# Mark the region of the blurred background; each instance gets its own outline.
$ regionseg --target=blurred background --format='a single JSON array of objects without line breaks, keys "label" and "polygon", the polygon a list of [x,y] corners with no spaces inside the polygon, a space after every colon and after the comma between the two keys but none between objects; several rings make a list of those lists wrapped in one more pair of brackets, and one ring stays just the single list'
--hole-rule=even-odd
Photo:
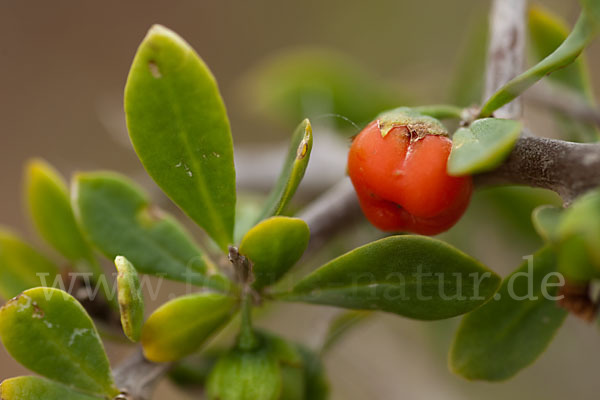
[{"label": "blurred background", "polygon": [[[286,0],[222,1],[60,1],[0,0],[0,184],[0,225],[7,226],[47,250],[34,233],[22,204],[22,168],[28,157],[43,157],[67,177],[77,170],[111,169],[136,177],[162,207],[178,212],[145,174],[130,145],[122,112],[122,92],[136,47],[152,24],[160,23],[178,32],[194,47],[216,75],[228,110],[234,137],[239,186],[244,190],[242,205],[249,208],[274,181],[289,134],[305,115],[312,118],[316,143],[307,176],[299,191],[298,208],[343,176],[349,138],[380,111],[394,106],[446,102],[468,105],[480,98],[480,80],[485,49],[486,23],[489,1],[465,0],[290,1]],[[545,355],[515,378],[505,383],[469,383],[447,371],[446,355],[458,319],[426,323],[381,314],[348,334],[328,355],[325,361],[334,399],[565,399],[595,400],[600,390],[595,359],[600,355],[598,329],[570,316]],[[537,204],[559,202],[551,193],[521,188],[479,190],[464,220],[442,237],[505,275],[542,244],[532,229],[529,214]],[[333,310],[320,307],[289,305],[269,308],[257,324],[309,345],[318,343]],[[526,125],[538,135],[575,139],[548,111],[531,101],[526,110]],[[363,226],[338,238],[307,265],[307,269],[378,235],[373,229]],[[572,24],[580,11],[575,0],[541,0],[537,2]],[[595,94],[600,94],[600,41],[596,40],[586,53]],[[0,354],[0,379],[27,373],[1,349]],[[165,380],[154,398],[193,398]],[[106,345],[114,364],[135,349],[131,346],[111,343]]]}]

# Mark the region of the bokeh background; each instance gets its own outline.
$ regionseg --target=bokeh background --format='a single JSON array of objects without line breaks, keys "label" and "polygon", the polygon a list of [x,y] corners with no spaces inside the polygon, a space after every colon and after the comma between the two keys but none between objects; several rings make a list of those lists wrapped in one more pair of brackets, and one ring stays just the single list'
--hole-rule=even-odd
[{"label": "bokeh background", "polygon": [[[301,65],[319,64],[323,53],[356,68],[373,82],[373,97],[363,96],[360,110],[347,109],[361,117],[370,118],[380,105],[428,104],[468,98],[468,89],[455,82],[459,71],[475,70],[479,59],[468,51],[468,42],[483,42],[489,0],[379,0],[367,2],[342,0],[166,1],[62,1],[0,0],[0,222],[45,248],[44,244],[36,237],[22,205],[22,167],[32,155],[45,158],[67,176],[78,170],[113,169],[137,178],[163,207],[177,213],[144,173],[128,141],[122,109],[122,92],[136,47],[152,23],[167,25],[188,40],[211,68],[220,85],[232,124],[239,173],[240,187],[266,188],[274,179],[272,163],[281,159],[280,143],[285,142],[294,125],[291,114],[279,118],[263,106],[259,74],[279,53],[299,51]],[[331,382],[333,399],[562,399],[595,400],[600,390],[596,360],[600,355],[599,329],[570,317],[544,356],[514,379],[504,383],[469,383],[447,371],[446,355],[458,319],[431,323],[411,321],[390,315],[380,315],[348,334],[328,355],[325,361]],[[544,192],[515,188],[480,190],[465,219],[444,237],[505,275],[540,246],[529,221],[529,210],[540,202],[557,202],[556,198]],[[346,136],[359,132],[357,126],[327,112],[328,105],[311,103],[310,95],[303,108],[315,124],[315,156],[324,168],[311,170],[300,192],[298,207],[343,175],[347,139],[330,134],[331,130],[343,131]],[[307,306],[288,306],[269,309],[257,323],[310,345],[318,342],[333,310]],[[526,124],[539,135],[561,137],[550,114],[531,104],[526,111]],[[324,260],[376,235],[373,230],[364,227],[338,238],[317,259]],[[580,10],[575,0],[546,0],[538,2],[572,23]],[[600,44],[598,40],[586,51],[596,95],[600,93]],[[2,347],[0,351],[0,380],[27,372],[13,361]],[[193,398],[165,380],[155,398]],[[108,343],[107,348],[114,364],[134,349],[130,345]]]}]

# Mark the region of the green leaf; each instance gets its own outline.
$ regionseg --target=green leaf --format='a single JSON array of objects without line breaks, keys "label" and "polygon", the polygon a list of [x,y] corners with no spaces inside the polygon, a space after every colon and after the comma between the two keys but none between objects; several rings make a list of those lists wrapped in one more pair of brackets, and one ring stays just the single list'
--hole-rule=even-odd
[{"label": "green leaf", "polygon": [[53,263],[23,240],[9,231],[0,228],[0,296],[6,299],[10,299],[27,289],[34,287],[41,286],[41,276],[45,277],[47,283],[53,282],[54,278],[58,275],[59,269]]},{"label": "green leaf", "polygon": [[600,189],[596,189],[585,194],[579,198],[564,212],[557,229],[557,235],[561,241],[558,246],[559,252],[559,269],[570,282],[587,282],[592,279],[600,277],[600,250],[598,246],[600,242]]},{"label": "green leaf", "polygon": [[74,389],[59,383],[42,378],[33,376],[23,376],[4,380],[0,385],[0,398],[4,400],[36,400],[40,399],[49,400],[102,400],[106,398],[100,395],[94,396],[82,393]]},{"label": "green leaf", "polygon": [[191,47],[175,33],[162,26],[156,25],[151,28],[138,49],[132,65],[125,89],[125,109],[130,137],[136,152],[148,173],[173,201],[209,234],[224,251],[233,241],[233,234],[236,196],[232,138],[225,108],[214,77],[208,68]]},{"label": "green leaf", "polygon": [[470,380],[500,381],[508,379],[533,362],[546,348],[563,322],[567,313],[559,307],[551,297],[557,294],[556,256],[548,246],[534,254],[530,268],[528,261],[503,281],[501,288],[491,301],[482,307],[466,315],[462,320],[450,352],[450,366],[454,372]]},{"label": "green leaf", "polygon": [[567,66],[576,60],[579,55],[591,40],[597,31],[594,22],[586,12],[582,12],[576,24],[570,34],[554,52],[534,66],[513,79],[507,83],[489,98],[483,106],[480,112],[481,117],[490,117],[494,111],[508,103],[517,97],[524,91],[536,82],[545,76],[559,69]]},{"label": "green leaf", "polygon": [[448,173],[455,176],[468,175],[492,170],[502,163],[511,151],[522,130],[522,125],[519,121],[493,118],[486,118],[475,121],[468,127],[458,129],[453,136],[453,142],[452,151],[448,160]]},{"label": "green leaf", "polygon": [[206,340],[228,321],[236,308],[236,300],[231,297],[214,293],[198,293],[177,298],[166,303],[157,309],[148,319],[143,327],[141,340],[145,356],[150,360],[156,362],[164,362],[177,360],[198,350]]},{"label": "green leaf", "polygon": [[150,205],[148,197],[139,187],[123,176],[107,172],[80,173],[75,177],[73,193],[74,208],[83,229],[92,243],[108,257],[113,259],[119,255],[125,256],[141,273],[162,276],[171,279],[221,289],[226,287],[225,277],[220,276],[180,224],[172,217],[161,210]]},{"label": "green leaf", "polygon": [[305,173],[309,160],[313,142],[312,129],[309,119],[305,119],[296,129],[293,135],[289,150],[280,175],[273,189],[268,197],[264,208],[258,220],[259,221],[269,217],[282,214],[286,206],[290,201],[295,193]]},{"label": "green leaf", "polygon": [[[537,5],[532,7],[529,13],[529,30],[531,41],[531,48],[535,58],[538,62],[551,54],[567,37],[569,33],[568,27],[561,17],[552,13],[541,6]],[[589,105],[594,105],[593,93],[585,58],[585,54],[581,54],[572,64],[553,73],[548,77],[549,81],[569,89],[576,94],[580,95]],[[586,141],[598,140],[600,133],[594,124],[584,123],[559,112],[554,113],[561,130],[567,132],[573,140]]]},{"label": "green leaf", "polygon": [[207,400],[279,400],[282,387],[282,378],[281,371],[276,358],[263,348],[253,351],[243,351],[236,349],[231,351],[220,359],[209,376],[206,389]]},{"label": "green leaf", "polygon": [[242,95],[248,98],[244,103],[249,105],[254,113],[288,126],[295,126],[299,120],[307,117],[319,121],[326,117],[328,123],[332,124],[338,132],[352,131],[373,119],[380,111],[406,103],[406,97],[390,84],[374,76],[355,60],[330,49],[305,48],[284,51],[275,55],[260,63],[245,77]]},{"label": "green leaf", "polygon": [[553,243],[559,240],[558,228],[560,223],[563,212],[563,208],[548,205],[544,205],[535,209],[532,214],[532,219],[534,227],[538,234],[547,242]]},{"label": "green leaf", "polygon": [[85,392],[115,396],[118,392],[114,385],[108,360],[97,331],[90,317],[79,303],[69,293],[53,288],[35,288],[26,291],[8,302],[0,310],[0,338],[8,351],[20,364],[41,375],[77,388]]},{"label": "green leaf", "polygon": [[83,266],[87,269],[93,269],[97,277],[102,273],[90,247],[76,222],[74,214],[71,206],[69,194],[66,183],[60,174],[44,161],[35,159],[29,162],[26,169],[26,177],[27,199],[31,216],[36,227],[41,236],[62,255],[74,263],[75,268]]},{"label": "green leaf", "polygon": [[562,239],[572,236],[581,235],[585,243],[585,247],[600,268],[600,246],[597,245],[600,243],[600,189],[595,189],[580,197],[566,210],[559,226],[559,234]]},{"label": "green leaf", "polygon": [[248,231],[242,240],[239,251],[251,260],[255,280],[252,286],[258,290],[276,283],[301,257],[307,247],[310,235],[308,226],[302,219],[278,216],[263,221]]},{"label": "green leaf", "polygon": [[300,281],[290,293],[278,294],[284,300],[330,305],[353,309],[386,311],[412,318],[424,320],[444,319],[466,313],[481,305],[494,294],[500,283],[500,279],[496,274],[465,254],[438,240],[426,237],[405,235],[390,237],[367,244],[341,256],[318,269]]},{"label": "green leaf", "polygon": [[135,267],[124,257],[118,255],[115,259],[115,265],[118,272],[117,278],[118,288],[118,298],[121,320],[121,324],[125,334],[131,341],[136,342],[140,340],[142,327],[144,320],[144,299],[142,290]]},{"label": "green leaf", "polygon": [[281,393],[277,400],[306,400],[305,392],[306,380],[302,356],[297,346],[294,344],[285,340],[280,337],[270,334],[262,333],[262,337],[266,343],[266,351],[278,361],[280,367],[282,384],[281,385]]},{"label": "green leaf", "polygon": [[558,270],[570,284],[579,284],[584,285],[596,278],[600,278],[600,268],[593,258],[591,252],[588,250],[586,241],[583,235],[572,235],[563,239],[558,246]]},{"label": "green leaf", "polygon": [[305,398],[308,400],[327,400],[329,397],[329,384],[322,361],[317,354],[302,346],[299,346],[299,350],[303,360],[305,376]]}]

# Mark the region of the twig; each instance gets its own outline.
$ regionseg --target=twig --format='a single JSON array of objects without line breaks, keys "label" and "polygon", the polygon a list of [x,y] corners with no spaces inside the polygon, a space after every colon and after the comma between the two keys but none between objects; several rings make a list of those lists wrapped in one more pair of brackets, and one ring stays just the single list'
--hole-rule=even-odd
[{"label": "twig", "polygon": [[[526,6],[526,0],[493,0],[490,18],[490,40],[489,44],[486,77],[485,100],[506,83],[520,73],[524,64],[525,46]],[[505,118],[520,118],[522,111],[521,99],[517,98],[494,113],[496,117]]]},{"label": "twig", "polygon": [[591,123],[600,126],[600,111],[586,102],[580,95],[569,89],[547,84],[541,82],[524,93],[525,100],[553,110],[561,112],[579,121]]},{"label": "twig", "polygon": [[124,392],[121,398],[129,400],[150,400],[155,386],[160,378],[169,370],[172,364],[168,363],[162,363],[160,364],[147,361],[141,350],[136,352],[124,361],[114,370],[114,374],[117,387]]},{"label": "twig", "polygon": [[356,222],[360,216],[360,207],[353,187],[348,177],[344,178],[314,201],[304,210],[300,213],[298,217],[304,220],[309,226],[311,233],[311,237],[308,251],[313,251],[322,246],[335,232],[339,232],[348,228],[348,226]]},{"label": "twig", "polygon": [[600,185],[600,144],[596,143],[590,144],[575,143],[539,137],[530,136],[520,138],[507,160],[496,170],[475,177],[477,185],[502,184],[519,184],[553,190],[560,195],[565,203],[569,203],[578,196],[591,189]]}]

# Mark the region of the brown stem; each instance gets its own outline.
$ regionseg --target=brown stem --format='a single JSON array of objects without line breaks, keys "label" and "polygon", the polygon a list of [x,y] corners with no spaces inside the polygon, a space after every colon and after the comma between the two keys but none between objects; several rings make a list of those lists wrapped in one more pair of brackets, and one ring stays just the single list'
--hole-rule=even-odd
[{"label": "brown stem", "polygon": [[129,400],[150,400],[152,397],[152,393],[158,381],[170,368],[172,364],[168,363],[155,363],[147,361],[141,350],[136,352],[114,369],[114,374],[117,387],[123,392],[121,398]]},{"label": "brown stem", "polygon": [[531,136],[527,136],[519,139],[507,160],[498,168],[490,172],[476,176],[475,181],[478,186],[493,184],[516,184],[549,189],[559,194],[565,203],[569,203],[578,196],[591,189],[600,185],[600,143],[584,144]]},{"label": "brown stem", "polygon": [[[526,0],[493,0],[490,17],[490,39],[489,43],[486,76],[485,96],[484,101],[490,97],[502,86],[521,72],[524,64],[525,48],[526,6]],[[522,112],[521,100],[517,98],[494,113],[496,117],[513,119],[521,117]]]}]

